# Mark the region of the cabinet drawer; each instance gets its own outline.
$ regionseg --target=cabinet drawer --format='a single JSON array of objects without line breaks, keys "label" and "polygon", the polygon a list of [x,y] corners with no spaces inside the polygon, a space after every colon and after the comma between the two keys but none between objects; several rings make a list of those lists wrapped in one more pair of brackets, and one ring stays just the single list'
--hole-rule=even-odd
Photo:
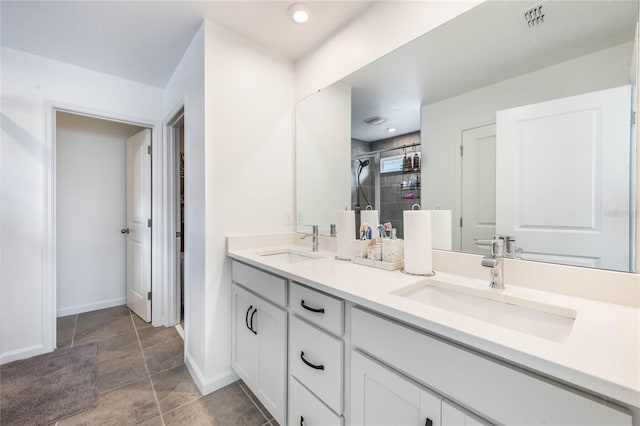
[{"label": "cabinet drawer", "polygon": [[355,307],[351,312],[352,344],[405,374],[416,379],[464,406],[468,404],[473,411],[501,424],[598,425],[631,425],[632,418],[624,409],[580,392],[554,383],[496,360],[466,350],[446,341]]},{"label": "cabinet drawer", "polygon": [[343,342],[336,338],[293,316],[290,322],[289,363],[290,373],[337,413],[342,414],[343,392]]},{"label": "cabinet drawer", "polygon": [[289,393],[290,397],[289,406],[289,425],[320,426],[342,426],[343,422],[343,418],[337,415],[332,411],[315,396],[304,387],[300,383],[296,378],[290,376],[289,387]]},{"label": "cabinet drawer", "polygon": [[338,336],[343,335],[343,317],[344,303],[342,300],[300,285],[296,283],[290,283],[290,298],[292,311],[298,315]]},{"label": "cabinet drawer", "polygon": [[282,307],[286,306],[286,280],[284,279],[236,261],[232,261],[232,280],[237,283],[253,291],[268,300]]}]

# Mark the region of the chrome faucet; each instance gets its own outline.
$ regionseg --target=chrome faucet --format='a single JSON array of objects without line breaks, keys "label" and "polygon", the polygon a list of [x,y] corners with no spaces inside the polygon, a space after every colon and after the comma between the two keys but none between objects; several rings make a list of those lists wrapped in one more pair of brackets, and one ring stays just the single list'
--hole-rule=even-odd
[{"label": "chrome faucet", "polygon": [[307,225],[312,227],[312,232],[311,234],[307,233],[305,233],[299,238],[304,239],[309,236],[313,236],[312,245],[312,251],[317,253],[318,249],[319,241],[318,235],[319,237],[319,225]]},{"label": "chrome faucet", "polygon": [[477,245],[486,245],[490,246],[490,254],[483,257],[481,263],[482,266],[491,268],[490,283],[490,288],[500,289],[504,289],[503,274],[503,264],[502,260],[504,256],[504,238],[495,237],[493,240],[475,240]]}]

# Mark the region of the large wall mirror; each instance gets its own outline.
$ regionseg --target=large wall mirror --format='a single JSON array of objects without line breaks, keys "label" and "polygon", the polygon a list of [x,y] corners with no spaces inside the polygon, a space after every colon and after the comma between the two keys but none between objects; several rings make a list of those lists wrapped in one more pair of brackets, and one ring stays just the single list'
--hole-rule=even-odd
[{"label": "large wall mirror", "polygon": [[517,256],[522,259],[622,271],[634,271],[636,151],[635,131],[638,1],[547,1],[531,3],[519,1],[487,1],[336,83],[297,103],[296,151],[298,231],[305,232],[305,225],[318,224],[327,235],[339,209],[376,209],[380,223],[390,222],[402,238],[402,212],[417,203],[422,209],[437,210],[434,233],[446,236],[434,247],[472,253],[486,253],[474,240],[505,234],[516,238]]}]

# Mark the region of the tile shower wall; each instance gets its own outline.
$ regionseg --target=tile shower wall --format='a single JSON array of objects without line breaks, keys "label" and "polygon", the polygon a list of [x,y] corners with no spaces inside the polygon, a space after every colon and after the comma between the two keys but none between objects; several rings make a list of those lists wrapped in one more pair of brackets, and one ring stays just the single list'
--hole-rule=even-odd
[{"label": "tile shower wall", "polygon": [[[398,237],[403,239],[403,226],[402,221],[403,211],[410,209],[414,203],[419,203],[419,190],[414,192],[416,198],[407,200],[401,198],[405,192],[401,191],[401,183],[409,177],[411,173],[392,172],[380,174],[380,220],[384,222],[391,222],[394,228],[396,228]],[[385,149],[394,148],[409,144],[420,143],[420,131],[372,142],[368,142],[352,139],[352,158],[371,152]],[[371,164],[363,170],[361,176],[362,188],[371,204],[375,206],[375,177],[379,172],[379,164],[373,164],[373,158]],[[352,183],[352,203],[354,207],[357,202],[357,186],[356,182],[357,164],[355,160],[352,165],[353,176]],[[401,149],[381,153],[381,158],[403,155],[405,151]],[[407,149],[406,154],[413,154],[414,149]],[[361,195],[361,206],[366,205]],[[415,149],[420,152],[420,146]]]}]

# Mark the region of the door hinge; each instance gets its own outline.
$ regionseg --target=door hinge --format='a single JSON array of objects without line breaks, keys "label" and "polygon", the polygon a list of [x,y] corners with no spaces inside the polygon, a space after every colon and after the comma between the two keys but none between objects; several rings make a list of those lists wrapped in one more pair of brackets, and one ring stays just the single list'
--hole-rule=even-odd
[{"label": "door hinge", "polygon": [[149,228],[153,227],[152,226],[152,220],[153,219],[149,218],[147,223]]},{"label": "door hinge", "polygon": [[152,153],[152,146],[150,145],[147,146],[147,151],[150,156]]},{"label": "door hinge", "polygon": [[152,299],[152,293],[150,290],[147,294],[147,300],[151,301]]},{"label": "door hinge", "polygon": [[631,116],[631,125],[636,124],[636,119],[637,113],[632,111]]},{"label": "door hinge", "polygon": [[464,149],[463,145],[460,145],[460,155],[462,158]]},{"label": "door hinge", "polygon": [[463,221],[462,217],[460,217],[459,224],[460,227],[463,227]]}]

